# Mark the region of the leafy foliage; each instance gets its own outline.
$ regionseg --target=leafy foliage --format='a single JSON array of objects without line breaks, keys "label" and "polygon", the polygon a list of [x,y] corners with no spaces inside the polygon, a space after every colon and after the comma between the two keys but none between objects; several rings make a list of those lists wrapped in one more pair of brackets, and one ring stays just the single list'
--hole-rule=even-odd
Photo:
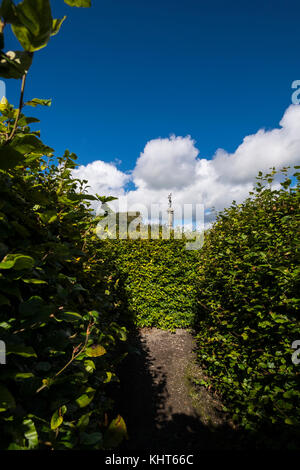
[{"label": "leafy foliage", "polygon": [[[110,271],[94,260],[101,255],[98,239],[92,232],[96,222],[87,206],[84,190],[77,191],[77,182],[70,175],[75,156],[66,152],[63,158],[59,158],[59,167],[35,154],[30,153],[10,171],[0,171],[1,210],[0,219],[1,253],[0,272],[1,314],[0,333],[7,346],[9,362],[0,378],[3,388],[0,397],[8,402],[0,418],[4,429],[1,435],[1,447],[7,448],[11,442],[23,448],[28,447],[23,420],[29,418],[34,425],[42,447],[49,441],[54,448],[81,446],[81,439],[77,424],[83,415],[90,412],[90,429],[93,433],[105,419],[105,414],[112,409],[112,404],[105,391],[108,376],[113,378],[114,372],[115,343],[124,338],[124,330],[117,325],[118,315],[112,295],[106,295],[110,285]],[[52,415],[62,408],[66,411],[54,422],[59,424],[54,428]],[[87,430],[83,440],[87,443]],[[17,132],[16,138],[22,133]]]},{"label": "leafy foliage", "polygon": [[[235,420],[251,430],[263,425],[276,424],[300,427],[300,367],[292,363],[292,342],[300,337],[299,304],[299,172],[294,173],[292,180],[286,176],[279,190],[268,187],[277,172],[273,171],[264,177],[260,172],[255,190],[243,204],[233,203],[230,208],[219,214],[217,221],[206,237],[204,246],[199,254],[201,263],[199,274],[198,298],[200,309],[196,322],[199,357],[210,378],[209,382],[226,400]],[[287,167],[282,174],[287,174]],[[297,184],[292,186],[297,178]]]},{"label": "leafy foliage", "polygon": [[64,0],[64,2],[70,6],[81,7],[90,7],[91,5],[91,0]]},{"label": "leafy foliage", "polygon": [[164,329],[185,328],[192,324],[196,308],[196,285],[197,273],[195,268],[197,259],[194,251],[185,250],[185,240],[172,239],[164,240],[160,238],[156,240],[109,240],[102,242],[110,254],[115,260],[115,264],[118,270],[118,277],[123,280],[127,305],[127,310],[130,314],[130,318],[134,316],[136,325],[140,327],[156,327]]},{"label": "leafy foliage", "polygon": [[[7,78],[22,79],[19,106],[16,110],[4,97],[0,104],[0,339],[5,342],[8,361],[0,376],[0,449],[100,449],[117,447],[127,435],[126,423],[116,411],[108,390],[109,384],[117,380],[116,367],[122,359],[120,344],[126,340],[126,326],[134,315],[137,326],[156,326],[161,328],[196,327],[199,358],[208,374],[207,383],[221,394],[235,421],[250,429],[271,424],[300,429],[299,369],[291,360],[293,341],[299,339],[299,172],[292,175],[298,182],[296,187],[287,176],[280,189],[272,189],[265,184],[272,183],[275,171],[264,177],[260,173],[255,192],[242,205],[235,204],[220,214],[214,227],[208,231],[203,249],[198,252],[185,250],[185,240],[163,240],[99,241],[96,230],[99,218],[92,216],[91,201],[106,202],[114,198],[87,195],[85,181],[73,180],[72,171],[76,165],[76,155],[66,151],[63,157],[54,158],[54,150],[41,141],[39,131],[32,131],[29,126],[39,120],[23,115],[23,106],[51,106],[51,100],[34,98],[24,102],[25,83],[35,52],[47,45],[51,37],[58,33],[65,19],[53,19],[49,0],[24,0],[15,5],[12,0],[3,0],[0,9],[0,76]],[[22,51],[4,51],[4,28],[9,24],[22,47]],[[90,7],[90,0],[63,0],[70,6]]]},{"label": "leafy foliage", "polygon": [[[23,74],[19,108],[15,109],[5,98],[0,103],[0,337],[6,343],[7,363],[0,372],[0,449],[43,449],[102,448],[116,445],[111,432],[117,418],[122,425],[116,437],[117,444],[126,434],[126,426],[121,417],[116,416],[113,402],[107,391],[108,383],[116,381],[115,366],[120,360],[119,343],[126,340],[126,329],[119,324],[119,311],[111,273],[115,269],[108,263],[102,264],[96,261],[101,257],[101,245],[95,233],[96,221],[90,208],[90,201],[98,199],[85,193],[85,183],[72,178],[71,174],[76,165],[76,156],[68,151],[61,157],[55,159],[51,148],[43,144],[37,131],[31,131],[30,124],[38,122],[36,118],[26,117],[22,112],[23,105],[51,105],[49,100],[34,99],[24,104],[23,99],[28,63],[25,71],[21,53],[14,56],[20,59],[19,73]],[[62,21],[52,19],[49,0],[25,0],[16,6],[11,1],[3,0],[1,7],[1,15],[7,23],[11,23],[14,32],[26,51],[32,52],[46,45],[51,35],[58,32]],[[9,61],[12,55],[1,53],[9,59],[1,61],[1,72],[5,77],[18,78],[15,67]]]}]

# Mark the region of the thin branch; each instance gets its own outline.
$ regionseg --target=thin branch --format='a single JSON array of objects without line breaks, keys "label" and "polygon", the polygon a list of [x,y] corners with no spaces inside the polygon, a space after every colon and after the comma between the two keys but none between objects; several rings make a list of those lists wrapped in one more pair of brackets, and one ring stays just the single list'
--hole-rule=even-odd
[{"label": "thin branch", "polygon": [[15,118],[14,126],[10,135],[7,140],[7,143],[11,141],[15,134],[20,116],[23,105],[24,92],[27,74],[27,72],[26,70],[22,77],[21,91],[20,95],[19,106],[17,113],[16,120]]},{"label": "thin branch", "polygon": [[[92,323],[90,322],[87,328],[85,342],[82,348],[80,350],[81,343],[75,347],[73,349],[72,355],[71,359],[67,362],[63,368],[55,374],[54,378],[58,377],[79,355],[83,352],[86,348],[91,330],[94,324],[94,322]],[[38,393],[49,385],[45,384],[35,391]]]}]

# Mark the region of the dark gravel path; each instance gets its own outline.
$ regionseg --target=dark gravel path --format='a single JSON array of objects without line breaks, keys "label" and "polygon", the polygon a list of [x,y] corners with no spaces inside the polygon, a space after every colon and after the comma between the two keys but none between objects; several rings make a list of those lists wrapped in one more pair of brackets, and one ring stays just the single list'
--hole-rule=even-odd
[{"label": "dark gravel path", "polygon": [[121,384],[120,410],[127,423],[129,440],[122,446],[126,449],[145,450],[160,450],[187,451],[191,449],[215,449],[234,448],[234,437],[235,431],[223,412],[219,401],[202,387],[195,388],[192,378],[200,379],[204,375],[195,361],[195,356],[193,350],[193,339],[191,334],[185,330],[179,329],[174,332],[146,328],[139,330],[131,339],[132,351],[122,364],[121,375]]}]

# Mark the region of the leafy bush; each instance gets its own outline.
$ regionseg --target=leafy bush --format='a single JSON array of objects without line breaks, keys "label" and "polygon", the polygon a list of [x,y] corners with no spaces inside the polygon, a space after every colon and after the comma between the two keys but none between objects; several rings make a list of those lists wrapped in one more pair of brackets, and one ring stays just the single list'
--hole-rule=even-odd
[{"label": "leafy bush", "polygon": [[[268,187],[275,174],[274,169],[271,174],[264,176],[260,173],[255,191],[241,204],[233,203],[231,207],[219,215],[215,224],[207,233],[204,246],[199,254],[201,263],[199,274],[198,297],[200,308],[196,321],[199,359],[206,368],[210,383],[226,400],[235,420],[250,429],[258,428],[262,424],[279,424],[285,426],[300,426],[300,367],[292,362],[292,342],[300,339],[299,298],[299,173],[295,172],[293,181],[297,180],[297,185],[293,187],[292,180],[286,176],[278,190]],[[283,169],[284,176],[288,169]]]},{"label": "leafy bush", "polygon": [[[0,449],[30,449],[109,448],[119,443],[126,435],[126,425],[120,416],[115,417],[114,404],[107,390],[108,384],[116,381],[115,366],[121,359],[118,344],[126,339],[126,329],[118,323],[120,303],[114,286],[116,280],[114,266],[108,261],[101,263],[101,245],[95,233],[96,219],[92,216],[89,200],[110,200],[103,197],[86,195],[85,183],[71,178],[76,156],[66,151],[64,156],[55,160],[52,149],[44,145],[39,138],[39,132],[31,132],[29,125],[38,121],[21,113],[24,105],[50,105],[49,100],[35,99],[23,104],[25,80],[32,52],[46,45],[51,35],[58,31],[61,20],[52,20],[49,2],[45,0],[35,1],[25,0],[16,6],[10,1],[2,1],[1,14],[7,23],[12,23],[14,33],[26,49],[18,61],[10,60],[13,54],[5,55],[2,51],[1,76],[17,78],[23,76],[19,108],[15,109],[4,98],[0,105],[0,246],[0,338],[6,344],[7,364],[1,366],[0,387]],[[68,2],[78,6],[90,3],[82,0]]]},{"label": "leafy bush", "polygon": [[135,317],[135,322],[138,327],[156,327],[165,329],[186,328],[192,325],[196,307],[196,277],[197,273],[196,266],[197,258],[194,251],[186,250],[185,245],[186,241],[173,239],[167,240],[160,239],[154,240],[118,240],[101,242],[107,245],[115,261],[120,277],[123,281],[128,311],[130,315]]},{"label": "leafy bush", "polygon": [[[119,444],[126,435],[126,424],[116,411],[108,389],[116,379],[116,366],[122,359],[120,344],[126,340],[126,326],[134,315],[138,326],[154,326],[171,329],[196,325],[200,359],[214,388],[221,393],[236,421],[253,430],[264,424],[276,424],[299,429],[300,422],[300,367],[291,360],[293,341],[300,339],[299,308],[299,173],[293,175],[298,181],[296,188],[287,177],[280,190],[268,188],[264,182],[272,183],[275,172],[259,179],[256,190],[242,205],[234,204],[218,216],[216,224],[208,232],[201,252],[185,250],[185,240],[164,240],[100,241],[96,235],[97,218],[93,217],[89,201],[106,202],[109,198],[86,195],[85,183],[71,178],[77,156],[66,151],[63,157],[55,159],[51,148],[43,144],[38,131],[31,131],[30,125],[39,121],[22,113],[24,106],[50,106],[50,100],[32,99],[24,103],[25,82],[35,52],[46,46],[52,36],[58,33],[65,18],[53,20],[49,0],[24,0],[16,5],[10,0],[3,0],[0,9],[0,77],[22,79],[19,106],[16,110],[4,98],[0,104],[0,338],[6,345],[7,363],[0,371],[0,449],[35,449],[110,448]],[[4,28],[9,24],[24,50],[4,52]],[[81,7],[90,6],[90,0],[64,0],[68,5]]]}]

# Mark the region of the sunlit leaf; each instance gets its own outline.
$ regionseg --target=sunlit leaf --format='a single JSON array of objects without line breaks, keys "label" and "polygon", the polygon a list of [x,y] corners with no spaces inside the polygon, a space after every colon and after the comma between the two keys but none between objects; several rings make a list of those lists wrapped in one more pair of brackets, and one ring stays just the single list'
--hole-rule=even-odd
[{"label": "sunlit leaf", "polygon": [[119,415],[110,423],[110,424],[104,435],[104,443],[106,448],[116,447],[120,445],[120,444],[124,439],[128,439],[127,429],[126,424],[123,418]]},{"label": "sunlit leaf", "polygon": [[91,360],[85,360],[84,363],[85,368],[87,372],[92,373],[93,373],[93,372],[96,368],[96,367],[93,361]]},{"label": "sunlit leaf", "polygon": [[80,408],[82,408],[88,406],[92,401],[94,397],[96,391],[94,388],[90,387],[88,387],[83,394],[76,399],[76,402]]},{"label": "sunlit leaf", "polygon": [[64,0],[64,2],[70,6],[74,7],[91,7],[91,0]]},{"label": "sunlit leaf", "polygon": [[24,434],[25,437],[28,441],[28,449],[34,449],[38,447],[38,436],[36,428],[34,423],[32,419],[24,419],[23,424],[25,426],[26,430]]},{"label": "sunlit leaf", "polygon": [[87,356],[92,357],[99,357],[105,354],[106,354],[106,349],[102,346],[98,344],[95,344],[86,349],[86,352]]},{"label": "sunlit leaf", "polygon": [[21,44],[25,51],[32,52],[36,51],[46,46],[50,38],[53,25],[53,21],[51,13],[51,9],[49,0],[24,0],[16,6],[16,11],[18,22],[12,22],[12,29],[15,35]]},{"label": "sunlit leaf", "polygon": [[47,282],[40,279],[34,278],[30,279],[26,279],[22,278],[22,281],[27,284],[47,284]]},{"label": "sunlit leaf", "polygon": [[52,36],[57,35],[60,30],[62,23],[65,21],[66,17],[65,15],[62,19],[53,19],[51,35]]},{"label": "sunlit leaf", "polygon": [[78,320],[82,320],[83,319],[81,315],[79,313],[75,312],[64,311],[60,311],[57,315],[58,320],[62,320],[70,322],[78,322]]},{"label": "sunlit leaf", "polygon": [[67,406],[63,406],[54,412],[51,418],[51,422],[50,425],[52,430],[56,430],[63,422],[63,417],[67,410]]},{"label": "sunlit leaf", "polygon": [[50,107],[52,102],[52,100],[50,99],[41,99],[35,98],[33,99],[28,101],[23,105],[28,105],[34,107],[39,106],[37,105],[46,106]]},{"label": "sunlit leaf", "polygon": [[35,263],[35,262],[33,258],[29,256],[20,254],[8,254],[2,261],[0,264],[0,269],[6,270],[7,269],[21,270],[34,268],[33,267]]},{"label": "sunlit leaf", "polygon": [[21,356],[26,357],[37,357],[37,356],[34,350],[31,346],[27,346],[18,344],[19,345],[8,345],[7,348],[7,355],[12,354]]},{"label": "sunlit leaf", "polygon": [[11,144],[11,147],[15,149],[17,151],[24,154],[29,153],[34,151],[38,151],[43,149],[43,145],[41,141],[35,136],[31,134],[24,134],[26,135],[19,136],[17,135],[14,139]]}]

